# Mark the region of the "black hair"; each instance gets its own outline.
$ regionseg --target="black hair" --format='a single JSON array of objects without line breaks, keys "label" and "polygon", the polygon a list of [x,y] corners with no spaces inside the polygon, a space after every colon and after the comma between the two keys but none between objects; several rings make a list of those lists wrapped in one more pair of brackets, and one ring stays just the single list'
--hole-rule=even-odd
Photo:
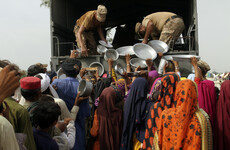
[{"label": "black hair", "polygon": [[0,113],[2,113],[4,108],[3,109],[3,104],[1,104],[0,107]]},{"label": "black hair", "polygon": [[41,93],[44,94],[52,95],[52,94],[49,87],[44,91]]},{"label": "black hair", "polygon": [[62,65],[62,68],[65,74],[69,77],[71,77],[76,78],[80,71],[82,66],[81,62],[77,59],[75,58],[69,58],[67,59],[66,59]]},{"label": "black hair", "polygon": [[201,71],[201,74],[204,78],[207,72],[204,68],[200,67],[199,67]]},{"label": "black hair", "polygon": [[34,76],[40,73],[45,73],[44,68],[38,65],[31,65],[27,70],[27,76]]},{"label": "black hair", "polygon": [[53,77],[57,76],[57,73],[54,71],[47,71],[47,74],[50,78],[51,79],[50,82],[52,82]]},{"label": "black hair", "polygon": [[39,99],[39,101],[46,102],[53,102],[54,104],[54,100],[53,97],[52,97],[48,95],[42,95]]},{"label": "black hair", "polygon": [[10,64],[2,60],[0,60],[0,67],[3,68],[8,65]]},{"label": "black hair", "polygon": [[59,115],[61,115],[61,110],[58,104],[51,102],[39,102],[39,103],[35,109],[34,108],[33,115],[33,119],[35,126],[39,126],[42,129],[46,129],[50,127],[54,122],[58,120]]},{"label": "black hair", "polygon": [[168,68],[167,66],[165,72],[175,72],[175,67],[174,63],[170,60],[168,62]]},{"label": "black hair", "polygon": [[33,101],[33,98],[37,96],[38,96],[39,92],[41,89],[40,88],[38,89],[30,90],[21,88],[21,94],[25,99],[31,101],[29,100]]},{"label": "black hair", "polygon": [[8,65],[10,65],[10,71],[16,70],[18,73],[20,71],[19,67],[15,64],[10,62],[9,60],[0,60],[0,67],[3,68],[7,66]]},{"label": "black hair", "polygon": [[63,72],[65,73],[67,77],[71,77],[76,78],[79,73],[80,72],[76,73],[78,72],[74,73],[70,72],[72,73],[65,71]]},{"label": "black hair", "polygon": [[218,87],[215,86],[215,88],[217,100],[219,99],[219,95],[220,91]]}]

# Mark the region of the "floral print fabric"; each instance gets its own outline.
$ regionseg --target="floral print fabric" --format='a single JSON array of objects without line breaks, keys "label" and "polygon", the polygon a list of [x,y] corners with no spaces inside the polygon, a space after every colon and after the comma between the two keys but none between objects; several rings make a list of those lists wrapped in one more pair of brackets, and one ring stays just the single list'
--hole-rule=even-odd
[{"label": "floral print fabric", "polygon": [[161,113],[164,109],[171,108],[176,106],[176,102],[174,99],[174,98],[176,87],[180,79],[177,73],[173,72],[169,72],[162,77],[161,81],[161,85],[160,94],[158,98],[158,101],[151,106],[149,115],[147,119],[147,124],[145,134],[145,138],[143,141],[143,147],[141,147],[145,150],[148,150],[152,148],[153,144],[154,136],[156,129],[158,120],[159,120]]},{"label": "floral print fabric", "polygon": [[177,102],[176,108],[171,108],[163,111],[159,120],[159,122],[157,126],[158,144],[160,149],[175,149],[196,150],[201,149],[202,142],[201,137],[202,133],[201,132],[201,125],[195,112],[198,110],[198,105],[197,88],[194,82],[190,80],[183,80],[178,84],[175,95],[175,100],[176,98]]}]

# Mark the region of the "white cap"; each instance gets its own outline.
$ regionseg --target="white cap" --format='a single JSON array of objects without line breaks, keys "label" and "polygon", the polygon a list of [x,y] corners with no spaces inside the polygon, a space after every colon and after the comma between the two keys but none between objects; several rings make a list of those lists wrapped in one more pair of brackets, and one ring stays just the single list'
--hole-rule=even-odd
[{"label": "white cap", "polygon": [[50,85],[50,78],[47,74],[43,73],[40,73],[35,76],[36,77],[41,76],[42,77],[41,82],[41,92],[42,92],[46,91],[49,86],[50,91],[53,96],[53,97],[58,98],[59,98],[59,97],[57,93],[54,88]]}]

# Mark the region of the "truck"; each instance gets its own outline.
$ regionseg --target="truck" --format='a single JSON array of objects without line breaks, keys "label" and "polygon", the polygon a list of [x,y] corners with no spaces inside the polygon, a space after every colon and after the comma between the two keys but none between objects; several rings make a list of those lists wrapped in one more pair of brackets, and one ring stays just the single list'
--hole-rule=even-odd
[{"label": "truck", "polygon": [[[182,42],[172,45],[166,55],[190,54],[195,55],[199,55],[198,32],[198,25],[197,2],[196,0],[134,0],[99,0],[95,1],[89,0],[51,0],[50,5],[50,12],[51,44],[51,69],[56,71],[60,68],[60,64],[67,58],[69,57],[71,50],[76,49],[76,42],[75,35],[73,31],[76,21],[79,18],[85,13],[90,10],[96,10],[98,5],[102,4],[106,6],[108,10],[107,18],[104,27],[104,33],[108,33],[109,30],[116,28],[116,31],[113,36],[112,43],[114,49],[124,46],[133,45],[140,42],[136,36],[135,31],[135,26],[136,22],[141,22],[145,16],[155,12],[164,11],[172,12],[182,17],[185,24],[185,28],[182,34],[181,40]],[[106,71],[108,67],[107,63],[104,59],[103,55],[98,54],[87,57],[80,57],[77,59],[81,60],[83,67],[87,67],[93,62],[100,62],[105,68]],[[184,63],[180,63],[180,69],[182,76],[186,76],[191,70],[188,61]],[[125,61],[124,57],[119,57],[117,63],[125,64]],[[99,37],[95,37],[95,38],[99,40]]]}]

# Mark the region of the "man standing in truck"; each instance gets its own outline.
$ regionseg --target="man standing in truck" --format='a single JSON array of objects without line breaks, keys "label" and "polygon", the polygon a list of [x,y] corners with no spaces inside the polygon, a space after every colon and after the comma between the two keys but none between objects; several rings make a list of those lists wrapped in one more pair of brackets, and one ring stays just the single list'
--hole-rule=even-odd
[{"label": "man standing in truck", "polygon": [[76,38],[76,41],[78,46],[81,50],[82,54],[81,55],[86,57],[88,54],[87,49],[89,49],[89,54],[96,54],[96,43],[93,30],[97,29],[100,39],[106,42],[107,42],[103,34],[102,30],[102,26],[106,19],[107,12],[107,8],[103,5],[98,5],[98,6],[97,10],[88,11],[76,21],[76,26],[75,24],[74,30]]},{"label": "man standing in truck", "polygon": [[143,37],[144,35],[144,40],[141,42],[146,44],[150,35],[153,40],[159,40],[164,42],[168,44],[169,45],[173,39],[175,42],[183,31],[185,27],[182,17],[180,17],[180,16],[170,12],[155,12],[157,13],[153,13],[147,16],[143,19],[142,23],[138,22],[135,27],[135,32],[139,35]]}]

